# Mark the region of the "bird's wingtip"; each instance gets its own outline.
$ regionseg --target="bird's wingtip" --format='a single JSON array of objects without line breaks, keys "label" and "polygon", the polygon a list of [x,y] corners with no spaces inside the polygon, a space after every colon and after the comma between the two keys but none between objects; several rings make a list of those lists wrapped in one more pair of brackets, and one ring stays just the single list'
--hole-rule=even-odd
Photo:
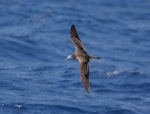
[{"label": "bird's wingtip", "polygon": [[73,25],[72,23],[71,29],[74,29],[75,27],[74,23]]},{"label": "bird's wingtip", "polygon": [[89,93],[90,95],[90,86],[86,87],[87,86],[84,86],[88,94]]},{"label": "bird's wingtip", "polygon": [[75,26],[73,23],[72,26]]},{"label": "bird's wingtip", "polygon": [[90,89],[89,89],[87,91],[90,95]]}]

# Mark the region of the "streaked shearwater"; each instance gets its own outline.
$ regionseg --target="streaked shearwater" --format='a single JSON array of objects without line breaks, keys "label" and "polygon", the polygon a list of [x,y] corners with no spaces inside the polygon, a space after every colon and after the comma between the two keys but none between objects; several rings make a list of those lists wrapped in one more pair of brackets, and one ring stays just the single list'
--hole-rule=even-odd
[{"label": "streaked shearwater", "polygon": [[80,39],[76,30],[75,25],[72,25],[70,30],[70,34],[72,42],[73,42],[75,48],[75,52],[74,54],[68,55],[69,56],[65,59],[77,59],[79,61],[80,67],[80,78],[82,82],[82,84],[85,88],[88,93],[90,93],[90,89],[89,78],[89,66],[88,64],[89,60],[94,59],[100,59],[100,57],[99,57],[88,55]]}]

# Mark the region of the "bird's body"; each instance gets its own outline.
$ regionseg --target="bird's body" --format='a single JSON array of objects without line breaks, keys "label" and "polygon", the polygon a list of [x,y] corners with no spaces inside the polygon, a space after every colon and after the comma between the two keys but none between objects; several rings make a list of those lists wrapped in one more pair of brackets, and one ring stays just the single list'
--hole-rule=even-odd
[{"label": "bird's body", "polygon": [[88,55],[79,37],[74,25],[72,25],[70,31],[70,33],[71,39],[74,45],[75,49],[75,53],[68,56],[67,59],[74,58],[72,59],[77,59],[79,61],[80,67],[80,78],[82,82],[83,86],[84,86],[88,93],[90,93],[90,89],[89,78],[89,66],[88,64],[89,60],[94,59],[100,59],[100,57],[99,57]]}]

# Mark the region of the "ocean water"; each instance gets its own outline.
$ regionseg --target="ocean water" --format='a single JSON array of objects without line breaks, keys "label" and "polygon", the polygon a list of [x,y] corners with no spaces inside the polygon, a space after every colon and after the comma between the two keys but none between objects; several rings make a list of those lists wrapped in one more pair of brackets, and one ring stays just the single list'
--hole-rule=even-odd
[{"label": "ocean water", "polygon": [[[85,0],[87,1],[67,0],[0,0],[0,114],[84,114],[150,114],[150,0]],[[103,57],[101,60],[94,60],[90,62],[90,76],[91,92],[89,95],[82,86],[79,75],[79,65],[77,61],[73,60],[63,60],[66,56],[74,52],[74,48],[70,39],[70,28],[72,24],[75,24],[78,33],[88,53],[94,55]]]}]

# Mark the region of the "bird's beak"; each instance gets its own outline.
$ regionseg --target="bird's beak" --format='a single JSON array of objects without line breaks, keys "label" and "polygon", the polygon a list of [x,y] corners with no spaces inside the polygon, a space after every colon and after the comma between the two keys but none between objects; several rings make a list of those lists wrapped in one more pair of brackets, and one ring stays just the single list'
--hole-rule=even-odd
[{"label": "bird's beak", "polygon": [[70,58],[67,57],[63,60],[68,60]]}]

